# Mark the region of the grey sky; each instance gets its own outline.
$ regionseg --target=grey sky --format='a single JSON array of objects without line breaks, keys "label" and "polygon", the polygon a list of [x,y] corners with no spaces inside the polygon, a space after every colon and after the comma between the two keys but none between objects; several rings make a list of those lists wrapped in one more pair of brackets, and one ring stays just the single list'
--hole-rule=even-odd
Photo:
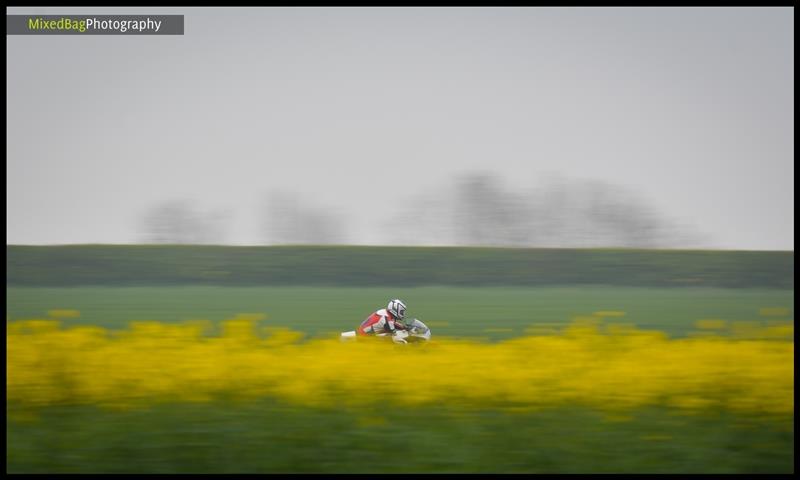
[{"label": "grey sky", "polygon": [[228,243],[259,244],[258,218],[268,193],[277,188],[298,192],[309,201],[349,218],[352,243],[379,243],[387,236],[373,229],[403,210],[409,196],[450,185],[457,173],[491,171],[519,190],[532,188],[547,174],[606,181],[635,189],[666,216],[706,234],[715,248],[793,250],[794,94],[793,10],[789,8],[480,8],[468,9],[168,8],[9,8],[6,13],[185,14],[185,36],[7,36],[7,244],[132,243],[140,239],[140,219],[154,203],[187,198],[202,210],[230,212]]}]

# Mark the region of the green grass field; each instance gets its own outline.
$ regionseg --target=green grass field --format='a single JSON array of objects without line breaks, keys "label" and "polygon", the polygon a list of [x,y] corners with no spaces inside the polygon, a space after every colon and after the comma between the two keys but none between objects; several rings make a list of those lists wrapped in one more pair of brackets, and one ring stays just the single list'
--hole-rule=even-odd
[{"label": "green grass field", "polygon": [[[292,407],[265,400],[253,403],[162,404],[142,410],[110,411],[91,406],[60,406],[31,411],[7,405],[7,472],[209,473],[342,472],[387,473],[410,472],[659,473],[788,473],[793,471],[793,418],[781,419],[716,411],[691,416],[665,407],[646,408],[617,416],[571,407],[516,414],[495,411],[463,412],[445,407],[354,412],[336,408],[320,409]],[[63,319],[65,324],[92,324],[120,330],[133,320],[176,322],[202,318],[217,322],[240,313],[266,313],[265,325],[287,326],[316,336],[351,329],[391,297],[401,297],[409,304],[409,314],[429,323],[435,335],[481,337],[497,340],[523,334],[526,327],[542,324],[568,324],[573,317],[601,311],[625,312],[624,316],[607,319],[678,336],[690,335],[701,318],[768,323],[793,320],[793,290],[684,288],[587,287],[497,288],[421,287],[410,288],[246,287],[177,286],[173,287],[79,287],[69,288],[7,287],[7,321],[47,317],[49,310],[68,309],[80,311],[80,317]]]},{"label": "green grass field", "polygon": [[[593,287],[417,287],[413,288],[251,287],[176,286],[172,287],[85,287],[63,288],[7,287],[7,320],[47,317],[48,310],[71,309],[80,311],[80,318],[65,319],[66,324],[89,324],[121,329],[134,320],[155,320],[163,322],[178,322],[194,319],[205,319],[217,322],[240,313],[260,313],[268,315],[265,324],[289,327],[314,335],[353,329],[374,310],[384,307],[389,298],[398,297],[406,301],[410,315],[429,323],[435,335],[504,338],[523,334],[525,327],[544,324],[567,324],[575,317],[601,311],[624,311],[624,316],[608,320],[633,324],[640,328],[661,330],[673,336],[683,336],[692,330],[698,319],[720,319],[728,321],[786,321],[793,317],[793,290],[749,289]],[[759,314],[763,308],[786,308],[786,315],[766,316]]]},{"label": "green grass field", "polygon": [[33,473],[263,473],[268,472],[357,473],[440,472],[545,473],[785,473],[793,471],[793,425],[714,412],[701,416],[685,416],[659,407],[632,412],[628,418],[608,418],[591,410],[567,408],[528,414],[510,414],[494,411],[459,413],[442,407],[408,411],[389,409],[358,414],[342,410],[297,409],[266,402],[237,405],[227,404],[162,405],[146,411],[109,412],[90,407],[52,407],[36,419],[8,421],[7,471]]}]

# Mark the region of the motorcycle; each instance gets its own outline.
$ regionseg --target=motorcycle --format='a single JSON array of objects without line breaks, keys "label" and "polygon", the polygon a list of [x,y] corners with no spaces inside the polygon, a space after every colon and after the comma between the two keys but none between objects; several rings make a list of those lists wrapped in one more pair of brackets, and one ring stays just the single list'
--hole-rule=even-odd
[{"label": "motorcycle", "polygon": [[[406,330],[396,330],[391,336],[393,343],[401,343],[426,342],[430,340],[431,336],[431,331],[423,322],[413,317],[410,322],[405,322]],[[355,340],[357,336],[356,330],[341,332],[340,338],[343,341]],[[386,337],[390,336],[387,332],[380,334],[376,334],[377,337]]]}]

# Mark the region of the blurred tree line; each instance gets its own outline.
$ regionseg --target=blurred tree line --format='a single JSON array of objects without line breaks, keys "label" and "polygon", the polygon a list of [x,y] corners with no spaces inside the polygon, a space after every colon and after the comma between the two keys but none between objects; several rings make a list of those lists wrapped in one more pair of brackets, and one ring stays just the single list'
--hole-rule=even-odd
[{"label": "blurred tree line", "polygon": [[[496,176],[488,173],[473,173],[457,177],[453,183],[433,192],[404,193],[401,197],[402,205],[399,212],[377,226],[385,234],[380,243],[391,245],[426,245],[583,248],[600,247],[652,248],[702,247],[705,240],[688,227],[669,220],[632,189],[604,182],[554,178],[538,187],[519,191],[506,187]],[[258,220],[261,242],[266,245],[313,244],[352,244],[351,228],[358,219],[346,217],[290,191],[270,192],[263,205]],[[179,244],[224,244],[226,219],[225,214],[196,211],[188,202],[172,201],[154,206],[144,218],[144,238],[146,243]]]},{"label": "blurred tree line", "polygon": [[596,247],[650,248],[687,247],[700,247],[706,241],[688,226],[679,224],[668,219],[634,190],[602,181],[582,181],[555,177],[535,188],[519,191],[506,187],[497,177],[487,173],[476,173],[459,177],[451,188],[443,193],[423,194],[414,198],[396,220],[407,226],[405,237],[395,244],[478,246],[589,248]]}]

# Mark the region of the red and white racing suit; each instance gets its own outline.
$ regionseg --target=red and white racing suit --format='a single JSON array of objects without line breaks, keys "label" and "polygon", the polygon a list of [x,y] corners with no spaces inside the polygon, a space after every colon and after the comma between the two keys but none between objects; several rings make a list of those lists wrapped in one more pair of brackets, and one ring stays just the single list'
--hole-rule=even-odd
[{"label": "red and white racing suit", "polygon": [[357,335],[363,336],[367,335],[388,334],[393,334],[397,330],[405,330],[405,326],[401,322],[397,321],[393,315],[385,309],[380,309],[372,314],[365,320],[364,320],[356,331]]}]

